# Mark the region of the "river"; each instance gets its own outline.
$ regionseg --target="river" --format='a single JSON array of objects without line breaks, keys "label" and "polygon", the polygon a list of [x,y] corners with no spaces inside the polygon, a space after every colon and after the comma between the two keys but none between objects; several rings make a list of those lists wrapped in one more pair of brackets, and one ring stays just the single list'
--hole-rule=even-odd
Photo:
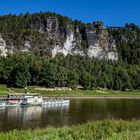
[{"label": "river", "polygon": [[92,121],[108,119],[121,119],[125,120],[140,119],[140,99],[70,99],[70,104],[68,105],[63,105],[55,106],[57,105],[43,107],[39,106],[25,107],[1,107],[0,110],[0,131],[7,131],[15,129],[26,129],[30,128],[32,129],[40,127],[40,128],[51,127],[59,127],[72,125],[86,123],[84,122]]}]

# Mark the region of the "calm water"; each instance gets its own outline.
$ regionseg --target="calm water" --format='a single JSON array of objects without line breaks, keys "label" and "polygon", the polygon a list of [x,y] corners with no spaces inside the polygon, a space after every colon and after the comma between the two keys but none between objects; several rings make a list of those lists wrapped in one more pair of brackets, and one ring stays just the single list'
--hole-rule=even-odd
[{"label": "calm water", "polygon": [[80,124],[89,121],[101,120],[106,119],[113,119],[111,118],[128,120],[135,119],[140,119],[140,99],[87,99],[71,99],[70,102],[69,106],[58,106],[38,107],[12,107],[0,108],[0,131],[5,131],[15,129],[24,129],[40,127],[49,127],[51,126],[56,127],[60,127],[66,125]]}]

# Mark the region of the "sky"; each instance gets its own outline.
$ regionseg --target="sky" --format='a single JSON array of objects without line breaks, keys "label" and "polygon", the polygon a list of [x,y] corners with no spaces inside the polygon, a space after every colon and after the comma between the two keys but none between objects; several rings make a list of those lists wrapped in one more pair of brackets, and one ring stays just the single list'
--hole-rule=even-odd
[{"label": "sky", "polygon": [[73,18],[71,19],[76,19],[81,20],[86,23],[92,22],[98,20],[99,20],[103,21],[105,26],[122,26],[126,23],[134,23],[140,26],[140,0],[0,0],[0,15],[11,14],[9,13],[16,14],[24,13],[28,12],[31,13],[43,11],[44,12],[49,12],[47,11],[54,12],[67,16]]}]

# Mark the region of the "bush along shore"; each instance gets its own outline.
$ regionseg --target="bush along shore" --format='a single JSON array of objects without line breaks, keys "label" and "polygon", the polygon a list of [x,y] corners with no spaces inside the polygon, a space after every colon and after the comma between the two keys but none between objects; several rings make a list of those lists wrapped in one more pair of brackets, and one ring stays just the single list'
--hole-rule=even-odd
[{"label": "bush along shore", "polygon": [[75,126],[59,128],[48,128],[44,129],[26,130],[15,130],[7,132],[1,132],[0,135],[0,139],[3,140],[100,140],[98,139],[107,140],[139,140],[140,138],[140,121],[132,121],[114,120],[105,120],[103,121],[89,122],[85,124]]}]

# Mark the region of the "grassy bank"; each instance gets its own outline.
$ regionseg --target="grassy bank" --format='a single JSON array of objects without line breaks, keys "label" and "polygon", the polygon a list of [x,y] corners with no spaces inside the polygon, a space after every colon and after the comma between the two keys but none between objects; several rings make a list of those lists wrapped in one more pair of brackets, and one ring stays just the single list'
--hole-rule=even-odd
[{"label": "grassy bank", "polygon": [[8,87],[5,85],[0,84],[0,95],[5,95],[10,91]]},{"label": "grassy bank", "polygon": [[119,120],[110,120],[112,121],[107,120],[105,121],[101,121],[93,122],[76,126],[60,128],[39,129],[33,130],[22,130],[20,131],[16,130],[5,133],[0,133],[0,139],[3,140],[48,140],[93,140],[101,139],[106,140],[139,140],[140,138],[140,121],[131,121],[131,122]]},{"label": "grassy bank", "polygon": [[[89,97],[100,96],[98,97],[103,96],[114,96],[112,97],[119,96],[117,97],[121,96],[125,97],[130,96],[128,97],[135,96],[140,96],[140,91],[121,91],[105,90],[75,90],[69,91],[71,90],[59,91],[60,90],[52,91],[48,91],[47,89],[39,87],[33,86],[29,86],[28,88],[28,92],[37,93],[39,93],[44,96],[49,96],[54,97],[52,96],[56,97],[54,96],[61,97]],[[22,92],[22,93],[24,92],[24,88],[9,88],[5,85],[0,85],[0,95],[5,95],[10,92],[18,92],[18,93]]]}]

